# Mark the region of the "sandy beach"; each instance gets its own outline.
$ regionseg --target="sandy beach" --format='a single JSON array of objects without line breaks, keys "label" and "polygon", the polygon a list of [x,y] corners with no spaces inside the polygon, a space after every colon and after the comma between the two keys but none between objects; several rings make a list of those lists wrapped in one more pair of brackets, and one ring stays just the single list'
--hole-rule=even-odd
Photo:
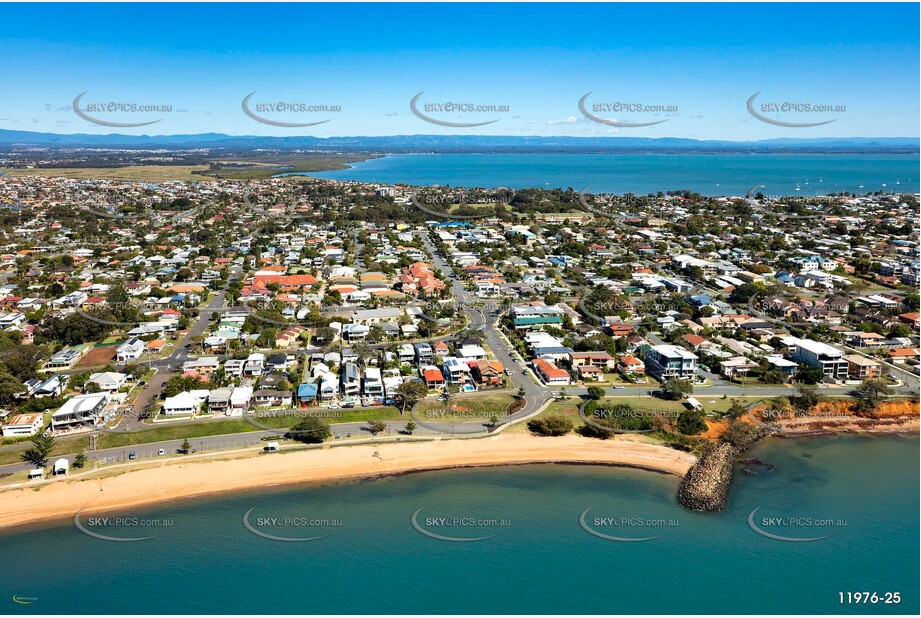
[{"label": "sandy beach", "polygon": [[205,495],[271,486],[309,482],[323,482],[446,468],[557,462],[630,466],[683,476],[696,459],[693,455],[657,445],[624,438],[603,441],[571,435],[553,438],[542,438],[526,434],[497,436],[483,439],[371,444],[251,456],[213,461],[173,460],[136,470],[126,467],[118,474],[108,471],[78,478],[54,480],[39,487],[25,484],[0,491],[0,527],[71,517],[82,508],[87,513],[116,510]]}]

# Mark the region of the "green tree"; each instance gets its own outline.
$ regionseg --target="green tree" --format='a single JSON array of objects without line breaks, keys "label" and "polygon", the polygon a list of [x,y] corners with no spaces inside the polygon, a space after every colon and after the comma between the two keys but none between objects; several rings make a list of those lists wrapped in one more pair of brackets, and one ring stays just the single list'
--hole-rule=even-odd
[{"label": "green tree", "polygon": [[682,411],[677,420],[676,427],[681,434],[690,435],[696,435],[706,430],[707,428],[703,411],[696,409]]},{"label": "green tree", "polygon": [[683,379],[671,378],[666,381],[662,386],[662,392],[667,399],[677,400],[693,393],[693,386],[690,380]]},{"label": "green tree", "polygon": [[75,457],[73,461],[73,467],[80,469],[85,467],[88,460],[86,456],[83,452],[79,452]]},{"label": "green tree", "polygon": [[22,461],[33,464],[37,467],[45,467],[50,457],[53,448],[55,444],[54,438],[48,434],[43,433],[32,437],[31,442],[34,445],[21,454]]},{"label": "green tree", "polygon": [[886,384],[882,380],[872,379],[864,382],[855,390],[855,397],[858,401],[858,406],[861,411],[868,411],[874,409],[885,396],[886,392]]},{"label": "green tree", "polygon": [[405,411],[406,407],[412,408],[415,404],[427,395],[428,390],[424,383],[418,380],[407,380],[400,384],[395,392],[403,398],[403,410]]},{"label": "green tree", "polygon": [[187,454],[192,450],[192,446],[188,439],[185,439],[178,450],[182,454]]},{"label": "green tree", "polygon": [[589,399],[594,400],[598,400],[602,399],[605,395],[605,389],[601,387],[595,386],[591,386],[587,388],[587,395]]},{"label": "green tree", "polygon": [[552,414],[547,416],[536,418],[528,422],[528,429],[534,433],[543,436],[562,436],[573,430],[573,422],[568,418],[560,414]]},{"label": "green tree", "polygon": [[412,420],[411,420],[406,423],[406,424],[404,429],[405,433],[412,435],[416,428],[416,423]]},{"label": "green tree", "polygon": [[375,419],[366,421],[368,426],[368,429],[372,435],[376,436],[378,434],[383,432],[387,429],[387,425],[384,421]]},{"label": "green tree", "polygon": [[321,443],[332,435],[329,423],[324,419],[314,416],[310,416],[303,419],[290,428],[284,437],[305,443],[312,444]]}]

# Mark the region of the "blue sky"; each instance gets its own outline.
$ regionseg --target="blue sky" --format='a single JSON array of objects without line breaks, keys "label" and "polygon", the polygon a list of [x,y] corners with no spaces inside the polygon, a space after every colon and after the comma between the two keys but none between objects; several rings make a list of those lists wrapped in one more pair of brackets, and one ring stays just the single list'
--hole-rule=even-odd
[{"label": "blue sky", "polygon": [[[0,82],[6,86],[0,102],[0,128],[65,133],[177,134],[214,132],[255,135],[312,135],[321,136],[427,134],[632,136],[738,140],[784,137],[919,136],[919,6],[915,4],[783,4],[260,4],[115,4],[3,5],[0,26]],[[161,121],[151,126],[115,129],[94,124],[75,115],[71,102],[85,91],[81,104],[114,102],[172,106],[169,112],[99,112],[93,117],[119,122]],[[746,100],[760,90],[756,105],[787,102],[847,106],[840,112],[763,112],[768,118],[793,122],[836,121],[817,127],[789,128],[758,121],[746,111]],[[250,109],[270,101],[341,106],[338,112],[260,112],[265,119],[297,123],[330,120],[308,128],[283,128],[256,122],[241,111],[241,100],[253,91]],[[426,112],[424,105],[444,102],[508,106],[508,112]],[[497,120],[486,127],[460,128],[427,123],[410,112],[410,99],[424,90],[417,108],[436,120],[468,123]],[[601,118],[623,122],[667,122],[639,128],[615,127],[589,120],[579,111],[578,100],[589,91],[586,107]],[[677,107],[677,112],[616,111],[595,105],[620,102]]]}]

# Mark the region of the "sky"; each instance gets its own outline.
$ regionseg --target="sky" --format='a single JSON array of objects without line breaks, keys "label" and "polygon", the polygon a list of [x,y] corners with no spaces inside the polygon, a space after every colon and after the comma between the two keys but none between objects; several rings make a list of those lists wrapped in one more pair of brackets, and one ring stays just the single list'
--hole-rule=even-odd
[{"label": "sky", "polygon": [[[439,134],[551,136],[613,136],[751,140],[785,137],[919,137],[919,5],[915,3],[725,4],[214,4],[4,4],[0,9],[0,129],[62,133],[293,135],[333,136]],[[161,107],[153,111],[110,109],[110,103]],[[439,109],[445,102],[489,107],[485,110]],[[793,111],[783,104],[831,106],[819,111]],[[95,121],[135,124],[158,121],[147,126],[113,127]],[[298,127],[276,126],[270,122],[324,123]],[[783,126],[770,121],[812,124],[832,120],[819,126]],[[292,111],[272,111],[274,103],[295,104]],[[242,100],[252,92],[247,109],[261,121],[244,113]],[[757,92],[751,108],[766,121],[749,113],[746,102]],[[77,106],[91,121],[73,110],[74,99],[83,92]],[[446,126],[440,123],[481,124],[477,126]]]}]

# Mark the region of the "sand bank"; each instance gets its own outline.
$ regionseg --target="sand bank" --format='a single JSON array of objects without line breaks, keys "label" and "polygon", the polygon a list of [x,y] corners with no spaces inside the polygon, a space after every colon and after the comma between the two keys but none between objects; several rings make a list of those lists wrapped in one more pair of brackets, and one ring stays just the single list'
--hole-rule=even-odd
[{"label": "sand bank", "polygon": [[626,438],[599,440],[572,435],[553,438],[543,438],[525,434],[506,434],[483,439],[371,444],[269,454],[211,461],[172,460],[139,469],[124,468],[117,474],[102,471],[78,478],[60,479],[42,485],[28,484],[0,491],[0,528],[33,522],[71,517],[82,508],[88,513],[139,507],[166,501],[277,485],[341,480],[446,468],[557,462],[630,466],[683,476],[696,460],[693,455],[658,445]]}]

